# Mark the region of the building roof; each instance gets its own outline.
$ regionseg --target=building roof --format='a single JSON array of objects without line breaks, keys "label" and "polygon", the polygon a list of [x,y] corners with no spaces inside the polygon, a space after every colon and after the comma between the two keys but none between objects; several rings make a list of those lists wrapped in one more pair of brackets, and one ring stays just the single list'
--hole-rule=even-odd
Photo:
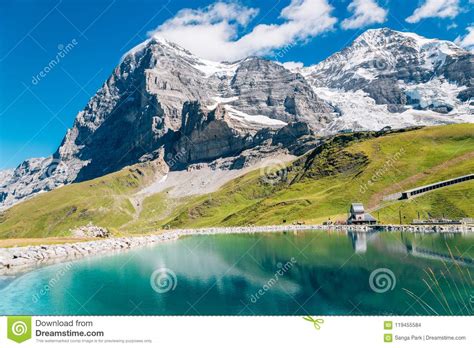
[{"label": "building roof", "polygon": [[348,220],[349,221],[366,222],[374,222],[378,221],[370,214],[368,213],[365,213],[362,219],[359,219],[359,220],[354,217],[351,216]]},{"label": "building roof", "polygon": [[365,213],[364,216],[364,220],[367,221],[376,221],[376,220],[371,214],[367,213]]},{"label": "building roof", "polygon": [[351,206],[351,211],[353,211],[355,213],[364,213],[365,210],[363,204],[361,203],[352,203]]}]

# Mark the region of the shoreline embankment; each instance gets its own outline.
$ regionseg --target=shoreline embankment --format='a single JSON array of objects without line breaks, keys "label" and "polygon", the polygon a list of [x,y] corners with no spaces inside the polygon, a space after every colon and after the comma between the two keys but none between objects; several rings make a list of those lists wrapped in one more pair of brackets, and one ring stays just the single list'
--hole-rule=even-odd
[{"label": "shoreline embankment", "polygon": [[474,226],[468,225],[278,225],[274,226],[215,227],[210,228],[188,229],[164,230],[159,233],[145,236],[140,236],[101,238],[92,241],[71,243],[4,248],[0,248],[0,275],[20,273],[45,264],[52,263],[70,261],[89,256],[128,250],[135,248],[178,239],[184,236],[219,234],[258,233],[285,232],[292,232],[316,230],[351,232],[401,232],[424,233],[474,233]]}]

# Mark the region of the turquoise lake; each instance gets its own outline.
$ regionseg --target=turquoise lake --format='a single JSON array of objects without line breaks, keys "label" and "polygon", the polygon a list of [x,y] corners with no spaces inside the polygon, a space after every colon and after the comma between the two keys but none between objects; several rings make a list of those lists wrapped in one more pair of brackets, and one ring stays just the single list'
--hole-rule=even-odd
[{"label": "turquoise lake", "polygon": [[45,266],[17,276],[0,278],[0,315],[297,315],[474,315],[474,236],[457,234],[359,233],[309,231],[296,233],[233,234],[184,237],[179,240],[119,253],[91,257],[69,262]]}]

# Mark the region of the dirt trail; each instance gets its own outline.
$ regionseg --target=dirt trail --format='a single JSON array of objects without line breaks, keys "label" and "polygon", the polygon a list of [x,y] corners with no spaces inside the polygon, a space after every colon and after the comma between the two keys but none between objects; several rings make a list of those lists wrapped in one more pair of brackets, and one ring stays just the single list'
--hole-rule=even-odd
[{"label": "dirt trail", "polygon": [[295,159],[295,156],[284,153],[277,153],[266,157],[262,158],[253,165],[239,169],[212,169],[207,165],[197,168],[190,168],[186,170],[167,172],[169,173],[158,172],[151,183],[129,198],[130,202],[134,208],[133,219],[121,227],[123,227],[139,219],[141,213],[143,209],[143,201],[148,197],[161,192],[166,192],[167,196],[171,198],[167,205],[167,210],[171,211],[179,202],[181,198],[197,195],[208,194],[215,192],[224,185],[230,181],[249,172],[260,168],[277,164],[282,165]]}]

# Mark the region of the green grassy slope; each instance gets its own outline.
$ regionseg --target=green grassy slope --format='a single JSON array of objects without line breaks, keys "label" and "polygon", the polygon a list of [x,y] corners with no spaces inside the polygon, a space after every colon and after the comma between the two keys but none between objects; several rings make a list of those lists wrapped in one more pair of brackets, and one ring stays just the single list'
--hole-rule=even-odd
[{"label": "green grassy slope", "polygon": [[385,222],[398,222],[400,209],[406,223],[417,216],[417,212],[449,217],[474,216],[474,182],[469,182],[433,191],[412,200],[385,202],[382,197],[410,188],[474,172],[474,123],[426,128],[381,136],[373,132],[337,136],[323,146],[289,164],[282,174],[283,180],[271,183],[264,179],[260,170],[249,173],[230,182],[213,194],[176,199],[172,199],[161,193],[148,197],[143,202],[139,217],[128,199],[141,188],[149,184],[155,175],[155,167],[148,165],[134,166],[98,179],[68,186],[35,197],[0,214],[0,238],[62,236],[67,235],[70,228],[92,222],[98,225],[110,228],[116,233],[145,233],[155,231],[164,227],[188,227],[279,224],[297,222],[313,223],[344,218],[350,202],[362,202]]},{"label": "green grassy slope", "polygon": [[429,217],[428,212],[435,217],[443,217],[457,219],[469,216],[474,217],[474,182],[471,181],[436,190],[409,200],[397,202],[381,209],[377,211],[376,215],[385,223],[399,223],[401,214],[402,223],[409,223],[414,219],[418,219],[418,212],[421,218],[425,219]]},{"label": "green grassy slope", "polygon": [[0,214],[0,238],[27,237],[44,237],[69,235],[69,229],[92,222],[100,226],[105,226],[118,233],[117,228],[133,218],[135,210],[128,198],[132,194],[137,191],[143,186],[151,182],[154,176],[155,168],[151,165],[140,164],[132,167],[128,167],[118,172],[86,182],[66,186],[47,193],[40,194],[29,200],[15,206]]},{"label": "green grassy slope", "polygon": [[[474,124],[430,127],[376,138],[374,133],[362,135],[371,139],[352,139],[349,135],[339,136],[323,150],[304,157],[289,166],[287,181],[271,186],[260,178],[260,171],[256,171],[229,183],[216,193],[192,199],[176,208],[168,219],[158,219],[153,222],[155,226],[168,224],[173,227],[185,226],[196,227],[209,225],[222,226],[254,224],[258,225],[302,221],[308,223],[324,221],[328,218],[344,219],[349,203],[359,201],[376,211],[384,196],[420,185],[474,172]],[[471,200],[474,184],[466,183],[461,197],[455,187],[439,190],[410,201],[406,206],[407,218],[414,215],[408,211],[416,212],[417,200],[422,199],[427,202],[423,206],[427,212],[439,204],[439,196],[445,197],[451,204],[449,210],[466,215],[474,216],[474,208]],[[382,221],[395,222],[388,206],[380,209]],[[394,216],[398,219],[398,208],[393,206]]]}]

